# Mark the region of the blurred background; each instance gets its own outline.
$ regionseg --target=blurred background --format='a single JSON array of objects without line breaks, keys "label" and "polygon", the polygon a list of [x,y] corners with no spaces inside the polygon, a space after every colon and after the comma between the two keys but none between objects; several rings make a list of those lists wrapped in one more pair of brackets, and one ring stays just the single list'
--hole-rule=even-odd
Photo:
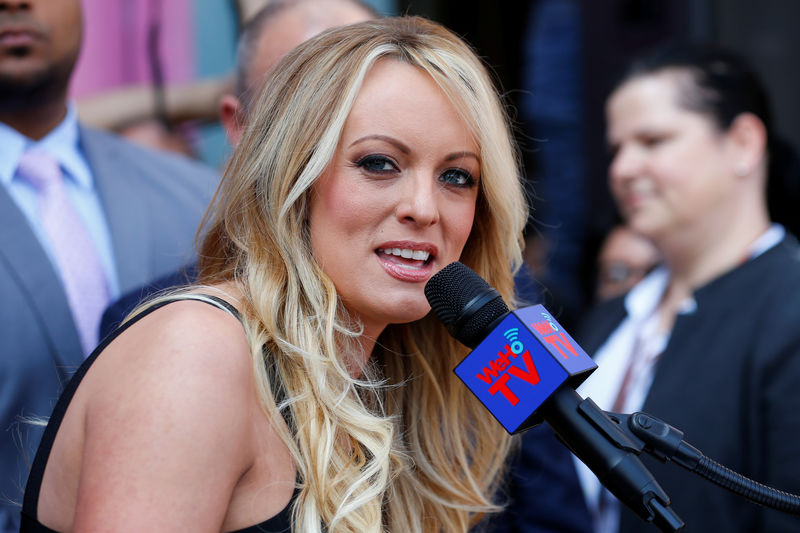
[{"label": "blurred background", "polygon": [[[382,15],[418,14],[441,22],[469,41],[495,72],[514,119],[534,210],[528,232],[528,263],[536,277],[547,289],[541,297],[568,324],[593,300],[598,245],[617,220],[607,187],[608,154],[604,137],[604,99],[626,63],[637,53],[668,40],[690,40],[718,43],[740,53],[757,68],[771,94],[776,132],[796,148],[800,143],[800,75],[795,67],[800,57],[800,35],[795,26],[800,17],[800,3],[793,0],[494,0],[368,0]],[[217,109],[207,104],[231,78],[238,30],[245,19],[269,0],[85,0],[85,41],[70,91],[85,122],[118,131],[137,141],[187,153],[217,167],[222,167],[230,149],[215,118]],[[153,101],[156,119],[139,120],[120,95],[140,91]],[[191,111],[176,112],[163,87],[192,87],[177,100]]]}]

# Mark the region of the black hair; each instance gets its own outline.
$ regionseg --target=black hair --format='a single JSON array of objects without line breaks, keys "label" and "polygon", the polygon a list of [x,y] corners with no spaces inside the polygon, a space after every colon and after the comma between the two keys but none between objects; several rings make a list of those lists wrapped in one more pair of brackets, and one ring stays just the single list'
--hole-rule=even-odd
[{"label": "black hair", "polygon": [[742,58],[730,51],[713,45],[680,43],[664,45],[639,58],[632,63],[624,77],[616,86],[617,88],[630,79],[644,75],[655,74],[668,69],[682,70],[690,76],[693,86],[681,86],[678,97],[680,106],[688,110],[707,115],[722,129],[728,129],[740,113],[751,113],[759,118],[764,124],[769,135],[771,131],[772,121],[767,94],[758,76]]},{"label": "black hair", "polygon": [[655,74],[670,69],[685,71],[689,83],[678,83],[678,105],[685,109],[705,115],[723,130],[727,130],[738,116],[744,113],[750,113],[759,118],[764,125],[767,133],[768,172],[767,185],[767,202],[770,215],[773,221],[784,224],[788,230],[796,234],[800,231],[800,211],[795,208],[800,198],[800,162],[793,147],[775,135],[768,95],[762,82],[752,67],[740,56],[731,51],[715,45],[695,43],[671,43],[661,46],[635,60],[621,79],[615,86],[614,90],[636,77]]}]

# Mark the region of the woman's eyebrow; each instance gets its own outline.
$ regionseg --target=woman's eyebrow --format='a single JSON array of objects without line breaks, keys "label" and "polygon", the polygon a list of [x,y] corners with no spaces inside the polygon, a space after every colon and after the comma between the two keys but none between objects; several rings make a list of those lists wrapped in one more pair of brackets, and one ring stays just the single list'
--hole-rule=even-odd
[{"label": "woman's eyebrow", "polygon": [[349,146],[350,147],[369,140],[379,140],[391,144],[405,154],[410,153],[410,148],[400,141],[389,136],[378,134],[372,134],[360,138],[351,143]]},{"label": "woman's eyebrow", "polygon": [[479,157],[474,152],[468,151],[463,151],[459,152],[456,152],[447,156],[444,160],[449,161],[466,157],[470,157],[475,159],[476,161],[480,161]]}]

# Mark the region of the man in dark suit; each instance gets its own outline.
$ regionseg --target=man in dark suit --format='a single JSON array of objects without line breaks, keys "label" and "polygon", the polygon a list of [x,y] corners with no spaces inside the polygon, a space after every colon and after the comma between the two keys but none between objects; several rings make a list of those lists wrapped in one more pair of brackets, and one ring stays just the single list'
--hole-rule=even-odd
[{"label": "man in dark suit", "polygon": [[31,459],[38,445],[42,429],[25,419],[48,416],[66,381],[97,343],[97,327],[104,305],[118,296],[193,259],[193,236],[218,179],[216,172],[184,158],[143,150],[108,134],[84,127],[78,122],[74,106],[67,101],[67,87],[80,48],[82,14],[79,0],[1,0],[0,5],[0,233],[0,527],[0,532],[18,531],[19,503]]},{"label": "man in dark suit", "polygon": [[[219,114],[229,142],[235,146],[241,135],[251,102],[255,98],[264,79],[283,56],[294,47],[326,29],[367,20],[379,16],[371,8],[356,0],[305,0],[297,1],[273,0],[249,19],[242,30],[237,51],[235,94],[225,94],[221,100]],[[129,292],[110,306],[103,315],[100,330],[101,339],[109,333],[142,301],[155,292],[190,283],[194,280],[197,272],[193,264]]]}]

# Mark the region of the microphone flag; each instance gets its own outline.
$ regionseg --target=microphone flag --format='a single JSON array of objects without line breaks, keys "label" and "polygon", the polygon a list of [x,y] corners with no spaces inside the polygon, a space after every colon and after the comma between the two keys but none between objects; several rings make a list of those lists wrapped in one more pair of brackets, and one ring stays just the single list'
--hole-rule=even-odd
[{"label": "microphone flag", "polygon": [[454,369],[455,374],[483,404],[505,429],[508,433],[513,434],[537,425],[544,420],[535,411],[564,383],[575,389],[598,367],[592,359],[546,310],[541,304],[510,311],[502,320]]}]

